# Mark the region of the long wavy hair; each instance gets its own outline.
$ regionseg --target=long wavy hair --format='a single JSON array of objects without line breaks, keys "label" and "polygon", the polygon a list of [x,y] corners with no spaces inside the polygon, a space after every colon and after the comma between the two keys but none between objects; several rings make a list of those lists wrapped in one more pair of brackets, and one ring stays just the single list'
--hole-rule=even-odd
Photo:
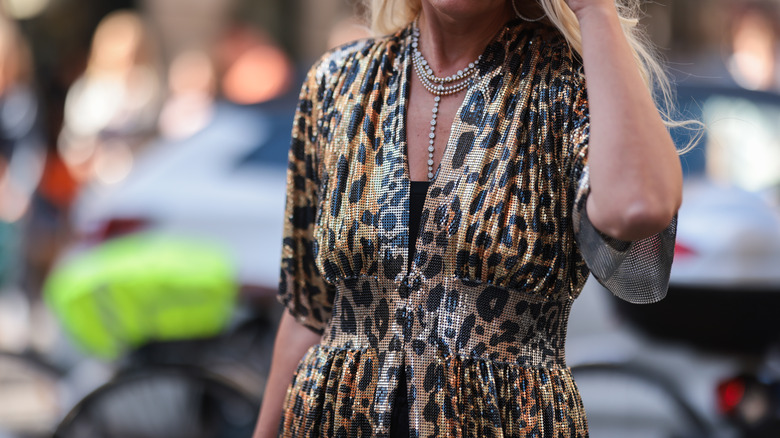
[{"label": "long wavy hair", "polygon": [[[658,109],[667,127],[681,127],[699,131],[701,126],[700,122],[690,120],[682,121],[672,118],[675,113],[674,98],[670,81],[656,50],[639,22],[641,15],[641,0],[615,0],[623,31],[630,46],[645,84],[653,95]],[[392,33],[404,27],[421,12],[421,0],[362,0],[373,32],[377,34]],[[571,49],[578,57],[582,57],[582,37],[577,17],[564,0],[536,0],[548,19],[566,39]],[[689,150],[695,143],[695,139],[679,150],[683,152]]]}]

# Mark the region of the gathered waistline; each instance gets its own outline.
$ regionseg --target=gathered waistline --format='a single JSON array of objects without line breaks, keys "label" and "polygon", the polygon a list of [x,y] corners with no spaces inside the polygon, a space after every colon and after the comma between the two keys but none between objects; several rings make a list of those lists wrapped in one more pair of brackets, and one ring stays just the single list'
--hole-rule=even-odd
[{"label": "gathered waistline", "polygon": [[571,307],[571,300],[546,300],[539,296],[495,287],[487,284],[471,285],[462,283],[459,279],[448,277],[434,285],[423,284],[413,290],[405,290],[402,283],[388,282],[373,283],[369,277],[361,281],[339,282],[331,318],[323,336],[323,344],[353,349],[373,348],[381,352],[428,357],[444,352],[466,358],[485,358],[497,363],[524,364],[537,367],[565,366],[565,344],[567,320]]},{"label": "gathered waistline", "polygon": [[[440,361],[444,362],[452,360],[458,360],[464,363],[471,362],[491,365],[516,367],[529,370],[562,370],[567,371],[571,369],[564,361],[563,363],[537,364],[515,362],[496,360],[484,357],[466,355],[453,352],[438,352],[433,355],[435,361]],[[362,355],[379,356],[380,352],[376,349],[371,347],[355,347],[340,345],[332,345],[325,343],[319,343],[310,347],[307,355],[317,350],[333,352],[334,354],[343,353],[358,353]],[[405,352],[398,352],[400,355],[400,362],[404,361]]]}]

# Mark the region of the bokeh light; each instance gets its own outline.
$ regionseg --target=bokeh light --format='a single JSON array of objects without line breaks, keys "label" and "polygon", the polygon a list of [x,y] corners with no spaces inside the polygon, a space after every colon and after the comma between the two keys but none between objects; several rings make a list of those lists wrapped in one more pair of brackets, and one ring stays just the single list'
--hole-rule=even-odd
[{"label": "bokeh light", "polygon": [[51,0],[2,0],[1,4],[6,13],[12,18],[21,20],[33,18],[43,12],[49,4]]}]

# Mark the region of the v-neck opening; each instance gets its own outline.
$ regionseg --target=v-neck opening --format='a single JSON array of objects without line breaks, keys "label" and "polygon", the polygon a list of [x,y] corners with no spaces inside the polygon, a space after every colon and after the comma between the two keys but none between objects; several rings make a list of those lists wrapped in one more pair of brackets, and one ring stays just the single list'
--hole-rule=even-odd
[{"label": "v-neck opening", "polygon": [[[411,42],[414,22],[408,25],[404,35],[404,49],[405,53],[400,84],[401,87],[408,87],[405,93],[400,93],[402,101],[401,116],[402,121],[408,128],[408,118],[411,89],[414,74],[412,61],[413,53]],[[450,143],[452,139],[453,129],[457,120],[465,106],[475,85],[484,77],[484,70],[477,65],[477,73],[472,84],[465,89],[465,94],[455,113],[444,147],[444,152],[433,174],[433,178],[429,179],[431,186],[435,185],[443,165],[450,154]],[[488,43],[480,56],[483,60],[487,59],[486,54],[491,44],[498,40],[509,29],[524,22],[516,17],[507,21]],[[409,156],[409,143],[408,139],[409,133],[408,129],[403,129],[404,136],[402,140],[404,147],[402,151],[405,175],[411,182],[411,176]]]},{"label": "v-neck opening", "polygon": [[[411,40],[412,29],[410,24],[406,31],[404,52],[406,52],[403,63],[400,84],[402,88],[400,95],[402,100],[401,111],[401,122],[408,127],[408,117],[412,83],[413,79],[412,50]],[[474,86],[480,81],[483,75],[478,66],[478,72],[472,84],[465,90],[465,94],[450,125],[449,133],[444,148],[444,152],[433,174],[433,178],[427,181],[426,195],[423,204],[423,212],[430,201],[430,194],[432,187],[436,185],[443,166],[447,160],[451,161],[450,144],[454,126],[466,103]],[[410,228],[408,219],[406,225],[408,234],[405,254],[407,262],[404,268],[404,276],[410,275],[416,266],[412,257],[416,255],[416,248],[411,248],[412,242],[416,245],[423,233],[425,224],[421,221],[420,226],[413,238]],[[401,140],[402,147],[400,151],[402,156],[405,175],[405,183],[408,189],[407,193],[411,196],[411,177],[409,153],[408,129],[395,130],[404,134]],[[497,33],[494,40],[500,36],[506,29],[506,27]],[[482,54],[487,51],[488,44]]]}]

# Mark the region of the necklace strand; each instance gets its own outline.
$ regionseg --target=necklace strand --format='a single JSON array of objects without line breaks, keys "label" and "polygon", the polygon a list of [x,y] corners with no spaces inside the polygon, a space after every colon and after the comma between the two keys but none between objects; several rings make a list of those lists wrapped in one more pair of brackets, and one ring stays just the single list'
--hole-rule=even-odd
[{"label": "necklace strand", "polygon": [[450,76],[440,77],[435,76],[427,61],[419,50],[419,29],[416,25],[412,32],[412,45],[413,51],[412,62],[414,69],[424,88],[434,96],[434,103],[431,115],[427,164],[428,168],[428,181],[432,180],[434,176],[434,162],[435,140],[439,106],[442,96],[452,95],[461,91],[472,85],[477,73],[477,67],[481,59],[481,55],[473,62],[469,63],[467,67]]}]

